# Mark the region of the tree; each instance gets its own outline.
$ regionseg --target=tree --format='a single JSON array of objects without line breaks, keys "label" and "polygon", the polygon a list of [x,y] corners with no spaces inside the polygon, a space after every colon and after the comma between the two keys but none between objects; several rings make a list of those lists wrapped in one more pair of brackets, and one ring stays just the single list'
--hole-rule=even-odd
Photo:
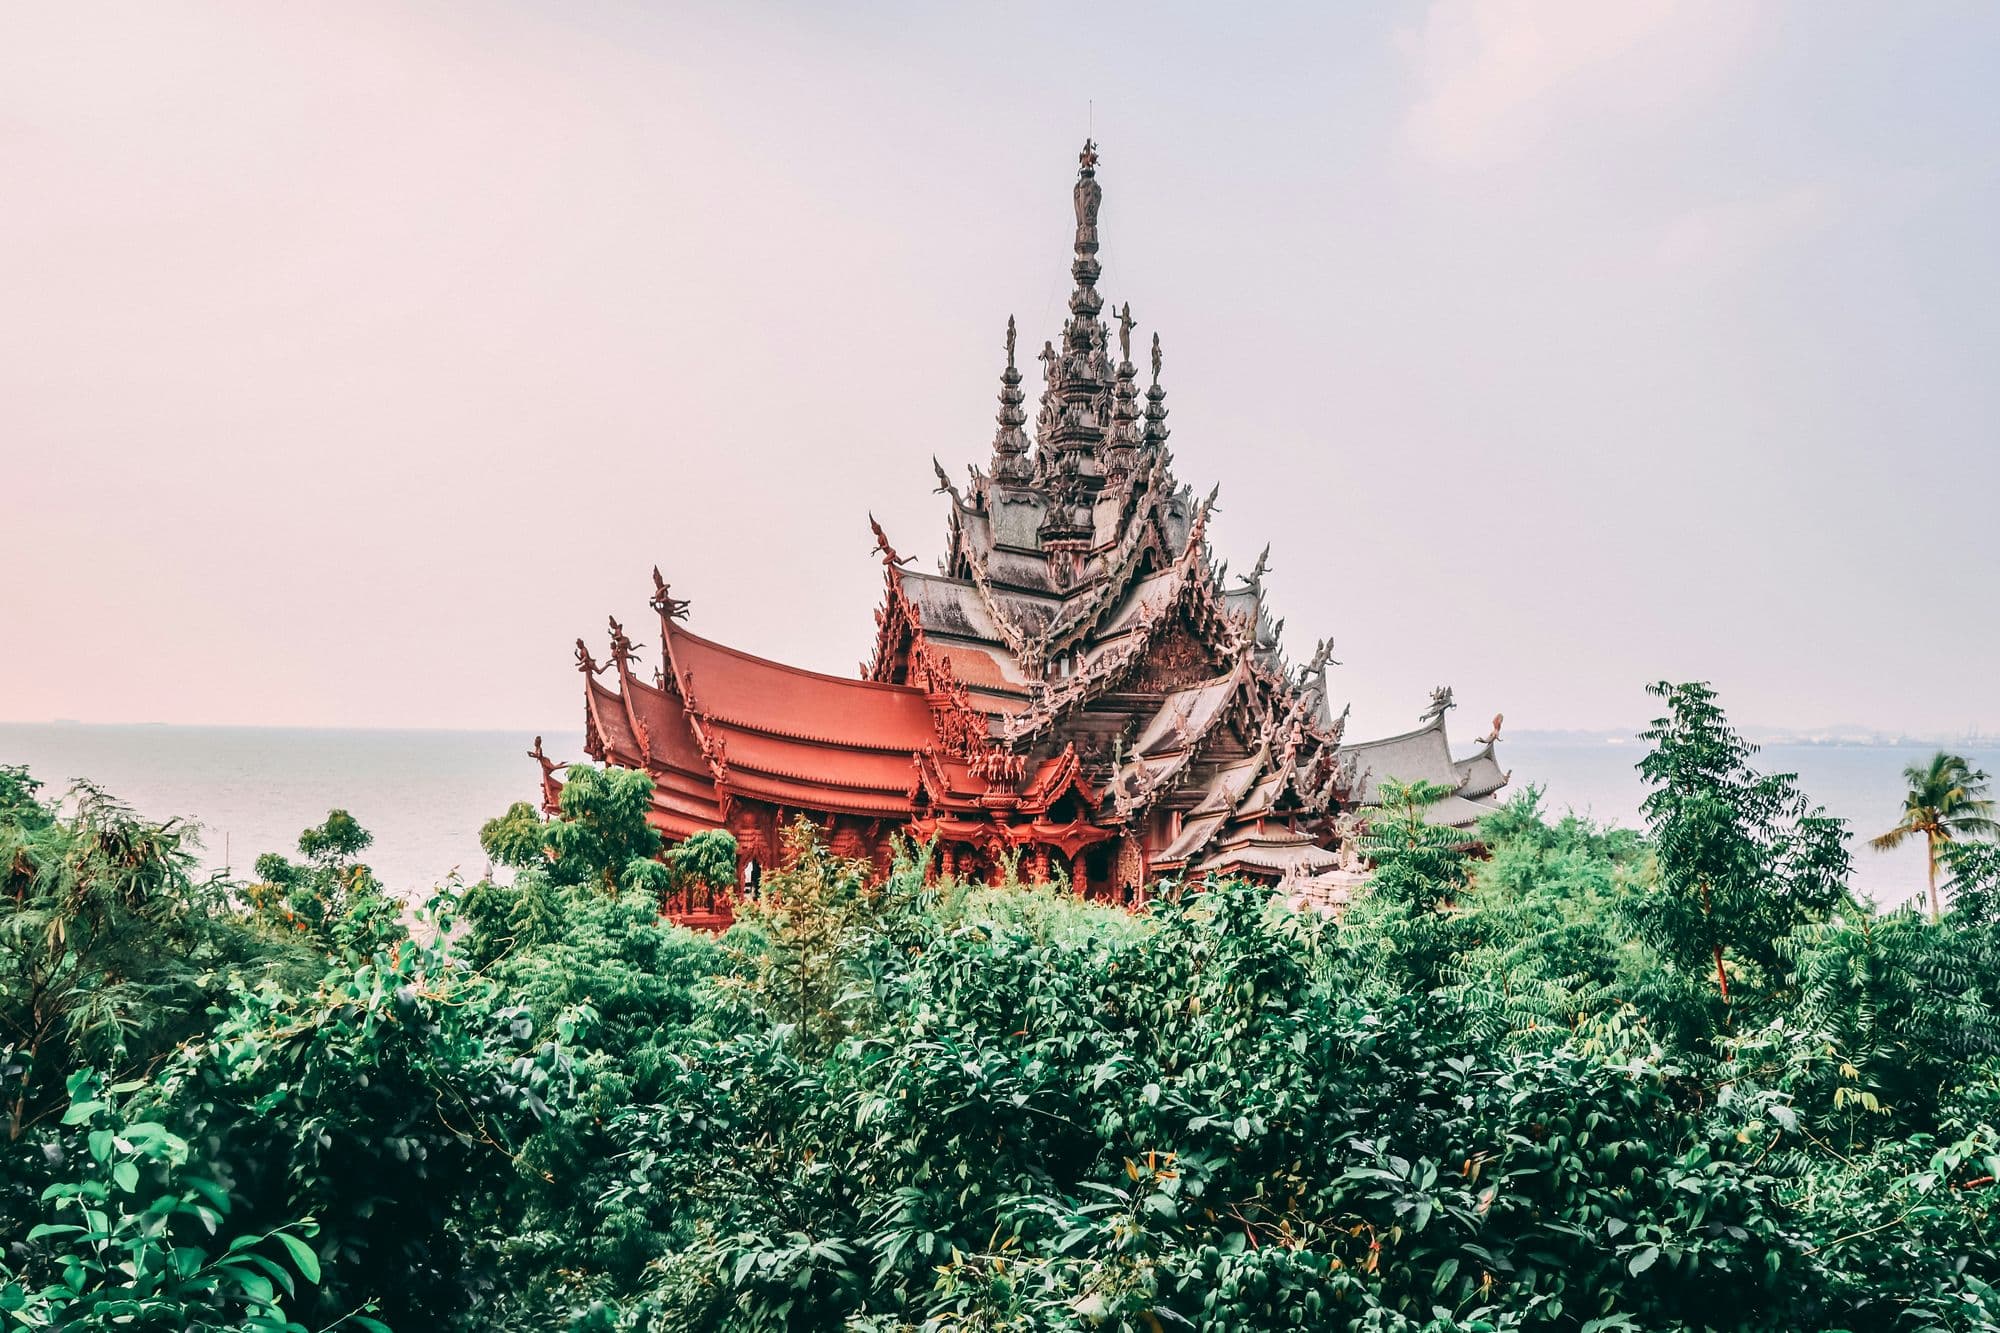
[{"label": "tree", "polygon": [[665,860],[673,879],[675,888],[682,891],[705,890],[710,896],[733,887],[737,871],[738,851],[735,837],[725,830],[710,829],[695,833],[666,853]]},{"label": "tree", "polygon": [[323,824],[302,831],[296,844],[305,861],[297,864],[274,852],[259,856],[254,864],[258,880],[245,887],[245,896],[259,919],[280,932],[299,935],[330,957],[356,959],[394,927],[402,908],[359,857],[373,842],[373,835],[343,809],[333,809]]},{"label": "tree", "polygon": [[1635,905],[1642,934],[1666,957],[1691,973],[1712,965],[1722,1002],[1731,1001],[1726,955],[1735,952],[1771,971],[1780,965],[1779,942],[1799,924],[1825,916],[1846,898],[1845,879],[1851,866],[1845,825],[1806,801],[1792,774],[1760,775],[1748,762],[1756,750],[1731,727],[1708,683],[1658,683],[1647,691],[1667,701],[1669,711],[1640,736],[1654,747],[1637,767],[1653,790],[1641,804],[1655,843],[1660,885]]},{"label": "tree", "polygon": [[663,839],[647,820],[655,780],[646,772],[610,766],[601,769],[580,764],[568,768],[556,816],[543,821],[527,803],[515,803],[506,813],[481,827],[481,847],[494,859],[518,868],[545,867],[552,881],[560,885],[593,883],[612,896],[625,889],[646,888],[658,895],[670,887],[672,876],[658,860]]},{"label": "tree", "polygon": [[1937,881],[1941,847],[1949,842],[1992,837],[2000,828],[1995,819],[1995,802],[1987,797],[1989,777],[1960,756],[1939,751],[1926,763],[1907,766],[1903,774],[1909,786],[1900,823],[1870,841],[1877,850],[1890,850],[1919,835],[1925,839],[1927,854],[1927,889],[1931,918],[1935,922],[1942,918]]},{"label": "tree", "polygon": [[256,942],[233,918],[221,883],[195,877],[192,831],[177,821],[153,824],[87,782],[75,785],[62,802],[42,802],[38,783],[23,768],[0,766],[0,1084],[0,1119],[11,1142],[67,1106],[66,1081],[86,1064],[121,1078],[138,1071],[200,1026],[202,1014],[228,984],[223,969],[256,960]]},{"label": "tree", "polygon": [[1467,886],[1471,839],[1458,830],[1430,823],[1425,811],[1449,793],[1443,786],[1422,781],[1407,783],[1391,779],[1381,783],[1379,808],[1370,813],[1361,848],[1375,868],[1369,882],[1370,895],[1396,915],[1400,927],[1390,932],[1394,947],[1383,956],[1394,964],[1401,982],[1420,992],[1436,989],[1448,961],[1464,947],[1464,932],[1456,914],[1456,902]]}]

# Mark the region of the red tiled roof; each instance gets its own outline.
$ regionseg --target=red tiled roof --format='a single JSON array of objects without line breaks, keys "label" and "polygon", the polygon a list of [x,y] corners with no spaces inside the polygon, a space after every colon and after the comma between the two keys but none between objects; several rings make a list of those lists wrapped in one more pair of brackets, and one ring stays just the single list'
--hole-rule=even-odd
[{"label": "red tiled roof", "polygon": [[925,693],[915,688],[825,675],[773,662],[701,638],[668,621],[667,640],[670,659],[684,697],[691,696],[695,710],[704,720],[731,724],[770,735],[813,741],[826,745],[914,753],[937,740]]}]

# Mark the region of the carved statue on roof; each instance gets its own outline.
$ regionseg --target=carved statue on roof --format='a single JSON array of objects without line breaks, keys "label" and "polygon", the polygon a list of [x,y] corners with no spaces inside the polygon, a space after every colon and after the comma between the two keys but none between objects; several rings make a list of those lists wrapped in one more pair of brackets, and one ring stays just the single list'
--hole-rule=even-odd
[{"label": "carved statue on roof", "polygon": [[1448,686],[1440,686],[1432,690],[1429,703],[1419,720],[1428,723],[1442,718],[1445,712],[1455,706],[1452,689]]},{"label": "carved statue on roof", "polygon": [[1151,368],[1153,384],[1157,386],[1160,378],[1162,367],[1162,355],[1160,337],[1157,330],[1152,338],[1151,353]]},{"label": "carved statue on roof", "polygon": [[963,507],[963,502],[959,491],[939,461],[933,456],[933,465],[938,484],[934,489],[934,493],[949,494],[955,506]]},{"label": "carved statue on roof", "polygon": [[659,613],[669,619],[686,619],[690,602],[686,599],[676,599],[671,596],[669,585],[664,581],[658,566],[654,566],[652,574],[655,589],[650,600],[651,606]]},{"label": "carved statue on roof", "polygon": [[1121,352],[1121,362],[1129,362],[1131,358],[1131,333],[1134,323],[1130,309],[1129,300],[1118,309],[1117,320],[1119,328],[1119,341]]},{"label": "carved statue on roof", "polygon": [[611,661],[623,667],[635,656],[634,645],[623,629],[616,616],[608,617],[609,625]]},{"label": "carved statue on roof", "polygon": [[1086,241],[1094,248],[1096,237],[1097,214],[1102,201],[1102,188],[1094,179],[1094,168],[1098,160],[1094,141],[1088,140],[1079,157],[1079,178],[1073,192],[1077,227],[1077,241],[1079,249],[1084,248]]},{"label": "carved statue on roof", "polygon": [[541,781],[543,797],[542,806],[544,814],[555,815],[560,813],[560,798],[561,784],[554,775],[567,768],[567,764],[554,762],[544,751],[542,737],[537,735],[528,756],[537,761],[541,769]]},{"label": "carved statue on roof", "polygon": [[1266,543],[1256,560],[1250,573],[1243,577],[1243,589],[1261,593],[1263,577],[1269,572],[1268,562],[1271,548],[1269,543]]},{"label": "carved statue on roof", "polygon": [[1479,739],[1477,743],[1483,746],[1489,746],[1497,742],[1500,735],[1505,715],[1497,712],[1493,718],[1491,730],[1488,735]]},{"label": "carved statue on roof", "polygon": [[914,557],[900,556],[889,542],[883,529],[874,516],[870,514],[869,523],[875,539],[876,549],[888,566],[899,566],[913,562]]},{"label": "carved statue on roof", "polygon": [[575,655],[579,670],[588,675],[594,676],[601,673],[604,667],[597,664],[591,655],[584,640],[580,636],[575,642]]},{"label": "carved statue on roof", "polygon": [[1007,369],[1015,368],[1017,332],[1015,317],[1010,313],[1008,320],[1005,341],[1005,347],[1007,358]]}]

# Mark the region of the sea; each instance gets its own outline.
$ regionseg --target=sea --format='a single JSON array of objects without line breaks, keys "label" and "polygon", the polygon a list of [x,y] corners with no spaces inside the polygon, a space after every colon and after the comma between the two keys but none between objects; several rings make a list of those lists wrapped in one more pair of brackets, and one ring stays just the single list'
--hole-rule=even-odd
[{"label": "sea", "polygon": [[[528,755],[532,733],[505,731],[338,730],[132,725],[0,723],[0,764],[25,764],[50,795],[81,779],[95,784],[150,819],[183,819],[197,827],[206,866],[245,877],[262,852],[296,853],[298,834],[337,808],[347,810],[375,836],[366,858],[386,884],[415,899],[455,875],[469,882],[492,870],[478,844],[478,829],[513,802],[539,800],[539,768]],[[1811,744],[1788,742],[1762,746],[1756,761],[1766,771],[1795,772],[1808,795],[1854,829],[1855,888],[1885,907],[1911,899],[1923,891],[1925,863],[1920,843],[1877,853],[1865,841],[1898,821],[1904,766],[1928,759],[1935,744]],[[1634,768],[1645,748],[1630,738],[1597,734],[1523,732],[1502,737],[1498,752],[1517,789],[1530,783],[1542,789],[1545,810],[1574,811],[1603,823],[1638,827],[1644,788]],[[543,740],[550,755],[582,757],[582,735],[550,731]],[[1950,747],[1989,772],[2000,773],[2000,746]]]}]

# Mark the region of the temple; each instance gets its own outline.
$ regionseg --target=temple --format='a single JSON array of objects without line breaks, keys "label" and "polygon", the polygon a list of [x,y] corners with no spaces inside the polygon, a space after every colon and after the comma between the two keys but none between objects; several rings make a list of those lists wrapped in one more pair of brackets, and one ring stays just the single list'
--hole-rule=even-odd
[{"label": "temple", "polygon": [[[858,678],[839,678],[766,660],[697,636],[686,627],[689,606],[653,571],[663,660],[649,681],[637,667],[634,645],[614,618],[605,662],[575,646],[585,685],[586,751],[597,761],[648,770],[656,780],[652,819],[670,843],[707,828],[735,835],[743,880],[781,855],[781,830],[800,814],[820,825],[834,852],[888,866],[896,834],[934,844],[938,871],[975,878],[1066,876],[1079,893],[1136,905],[1158,877],[1237,875],[1324,898],[1358,878],[1352,831],[1386,778],[1435,781],[1451,793],[1430,809],[1434,821],[1469,826],[1508,779],[1494,757],[1501,719],[1469,758],[1453,759],[1444,726],[1451,691],[1437,690],[1416,731],[1372,742],[1348,742],[1328,695],[1331,641],[1322,639],[1303,663],[1288,660],[1264,594],[1269,547],[1247,574],[1231,578],[1205,537],[1217,493],[1200,499],[1173,474],[1160,339],[1153,335],[1142,388],[1129,303],[1103,316],[1095,145],[1085,144],[1074,188],[1075,226],[1068,319],[1037,356],[1043,374],[1031,438],[1013,319],[1008,321],[991,453],[959,484],[933,459],[938,491],[949,498],[945,552],[935,574],[912,569],[871,518],[885,582],[870,655]],[[728,902],[677,901],[668,912],[692,924],[726,924]],[[537,750],[550,809],[559,795],[558,767]]]}]

